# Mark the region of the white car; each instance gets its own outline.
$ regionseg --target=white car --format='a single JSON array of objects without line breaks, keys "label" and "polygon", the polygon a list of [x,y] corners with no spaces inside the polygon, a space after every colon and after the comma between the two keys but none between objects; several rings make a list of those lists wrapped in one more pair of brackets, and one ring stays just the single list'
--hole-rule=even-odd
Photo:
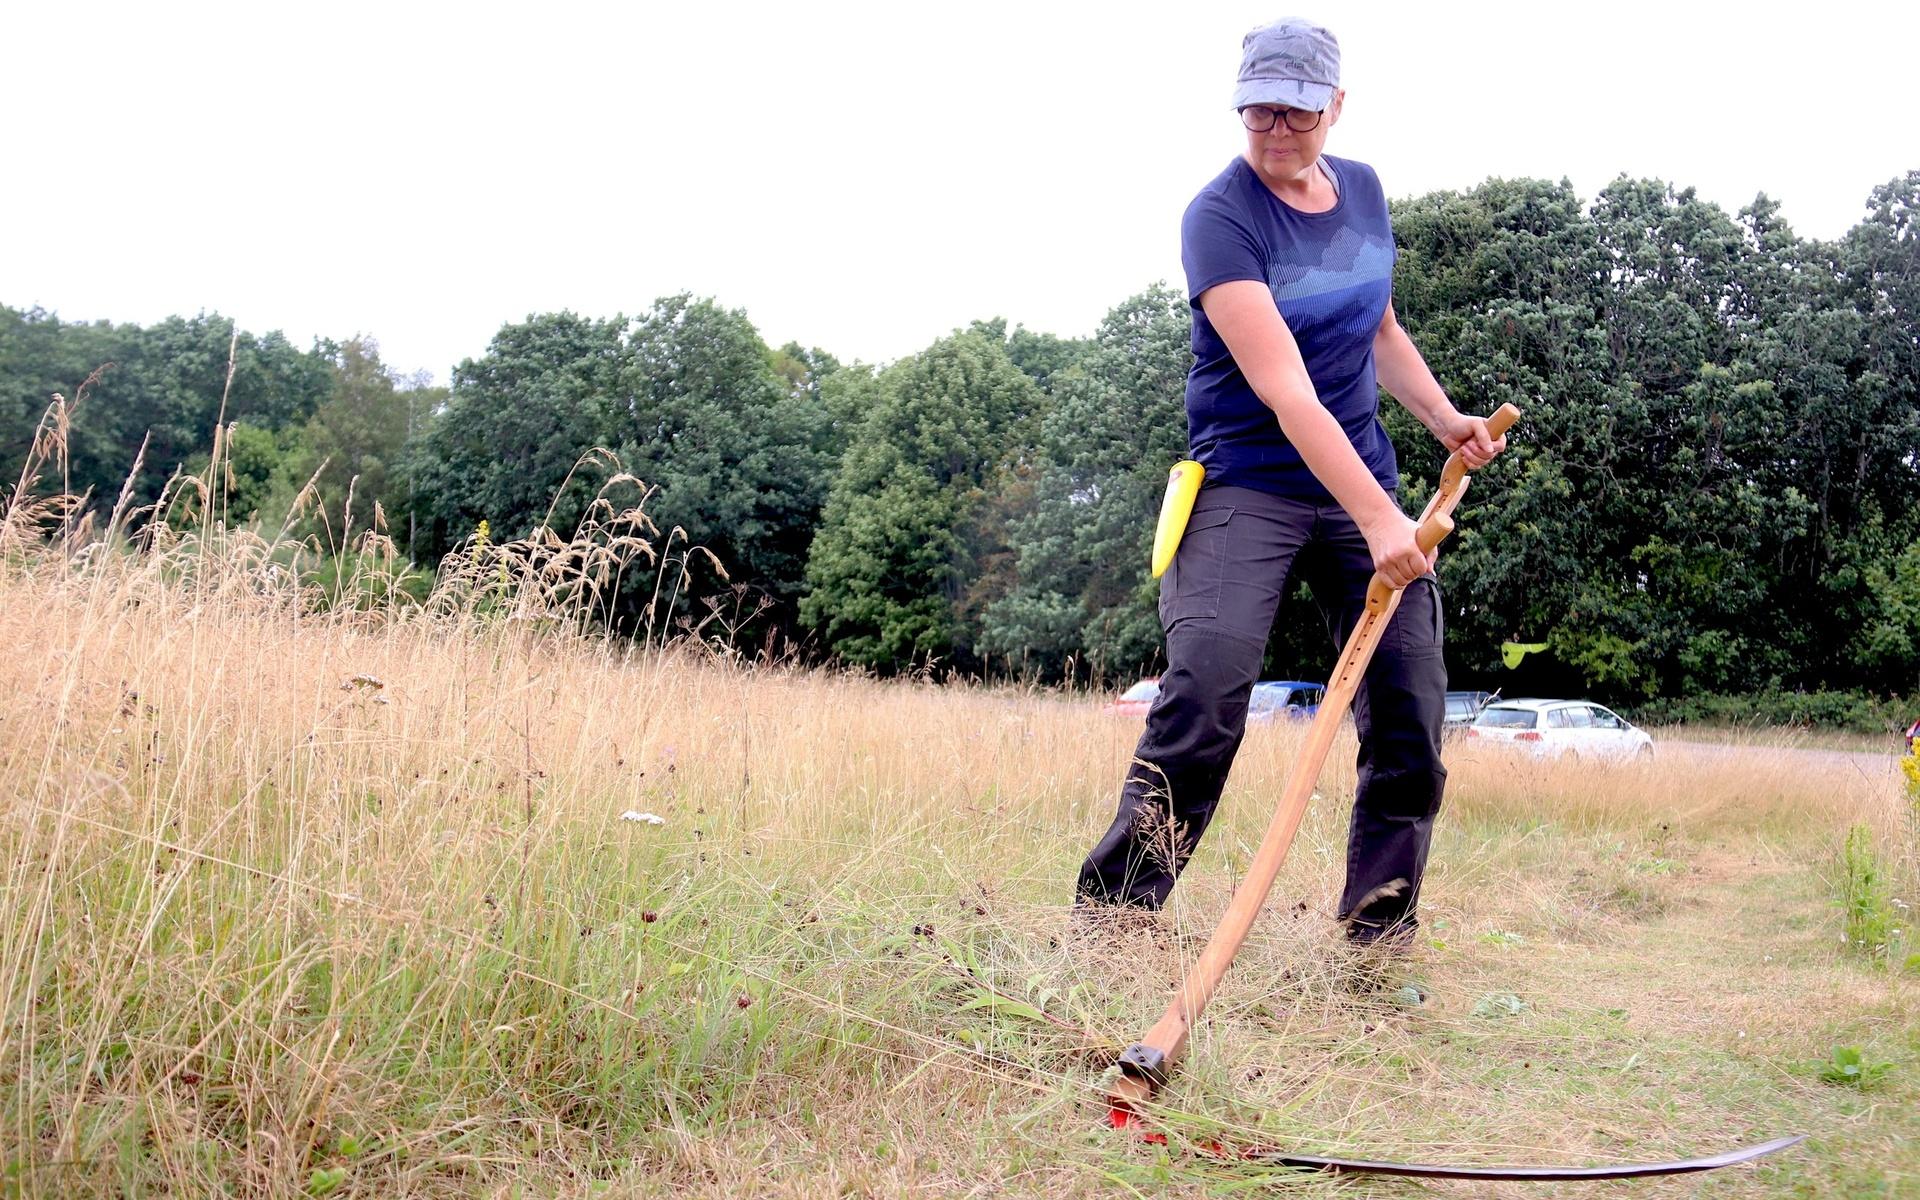
[{"label": "white car", "polygon": [[1655,750],[1651,736],[1604,707],[1583,701],[1519,699],[1495,701],[1482,709],[1466,732],[1470,744],[1489,745],[1529,753],[1536,757],[1618,761],[1652,758]]}]

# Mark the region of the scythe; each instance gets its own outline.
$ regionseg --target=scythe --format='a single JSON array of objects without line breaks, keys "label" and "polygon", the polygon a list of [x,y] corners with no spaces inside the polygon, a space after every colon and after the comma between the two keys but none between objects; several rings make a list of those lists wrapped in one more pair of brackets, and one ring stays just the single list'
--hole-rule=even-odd
[{"label": "scythe", "polygon": [[[1119,1058],[1119,1074],[1107,1094],[1110,1125],[1123,1129],[1140,1123],[1146,1102],[1157,1092],[1184,1053],[1191,1032],[1249,932],[1288,853],[1333,740],[1402,594],[1376,573],[1370,584],[1364,612],[1348,639],[1265,834],[1216,931],[1179,986],[1160,1020]],[[1574,1168],[1510,1166],[1456,1167],[1308,1156],[1267,1149],[1230,1150],[1212,1142],[1202,1148],[1226,1157],[1313,1169],[1449,1178],[1518,1179],[1608,1179],[1709,1170],[1769,1154],[1803,1140],[1803,1134],[1706,1157],[1671,1162]],[[1416,540],[1429,552],[1453,530],[1452,516],[1470,481],[1458,452],[1448,458],[1439,485],[1417,523]],[[1487,419],[1489,433],[1498,439],[1520,418],[1519,409],[1507,403]],[[1148,1139],[1164,1143],[1163,1134],[1147,1133]]]}]

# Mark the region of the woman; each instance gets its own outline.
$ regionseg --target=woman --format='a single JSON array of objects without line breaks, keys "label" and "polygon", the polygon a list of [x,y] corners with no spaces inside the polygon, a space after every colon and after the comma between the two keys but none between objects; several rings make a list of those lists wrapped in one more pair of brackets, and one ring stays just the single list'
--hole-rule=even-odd
[{"label": "woman", "polygon": [[1355,942],[1409,938],[1430,838],[1446,775],[1439,753],[1445,689],[1441,605],[1431,559],[1414,541],[1415,523],[1398,507],[1396,456],[1378,419],[1378,384],[1475,468],[1505,448],[1480,419],[1458,413],[1395,318],[1390,301],[1394,246],[1385,195],[1370,166],[1322,154],[1343,105],[1337,41],[1326,29],[1292,17],[1247,34],[1234,105],[1246,131],[1246,151],[1197,195],[1182,221],[1182,251],[1193,315],[1193,365],[1186,391],[1191,453],[1208,473],[1159,599],[1169,664],[1123,788],[1115,821],[1081,867],[1077,899],[1084,906],[1160,907],[1210,820],[1244,730],[1248,700],[1281,596],[1295,572],[1309,584],[1340,644],[1356,622],[1373,572],[1407,591],[1357,694],[1358,780],[1340,919]]}]

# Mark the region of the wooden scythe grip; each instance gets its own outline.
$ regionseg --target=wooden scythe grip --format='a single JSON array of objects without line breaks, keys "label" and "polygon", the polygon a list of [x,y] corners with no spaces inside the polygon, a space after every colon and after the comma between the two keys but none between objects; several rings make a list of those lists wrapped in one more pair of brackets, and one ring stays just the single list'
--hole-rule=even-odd
[{"label": "wooden scythe grip", "polygon": [[1521,416],[1521,410],[1511,402],[1503,404],[1486,419],[1490,435],[1496,439],[1505,435]]},{"label": "wooden scythe grip", "polygon": [[[1454,524],[1449,513],[1436,509],[1427,514],[1416,530],[1416,543],[1423,552],[1430,553],[1453,531]],[[1371,577],[1366,599],[1367,612],[1374,613],[1382,611],[1396,590],[1377,572]],[[1455,494],[1463,494],[1465,482],[1463,478]]]}]

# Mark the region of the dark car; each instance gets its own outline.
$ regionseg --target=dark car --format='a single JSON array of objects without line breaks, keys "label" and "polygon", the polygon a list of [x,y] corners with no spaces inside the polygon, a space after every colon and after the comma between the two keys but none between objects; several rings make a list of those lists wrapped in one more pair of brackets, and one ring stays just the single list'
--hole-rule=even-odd
[{"label": "dark car", "polygon": [[1445,695],[1445,711],[1443,727],[1447,731],[1456,731],[1472,725],[1481,710],[1494,698],[1494,694],[1482,691],[1447,691]]}]

